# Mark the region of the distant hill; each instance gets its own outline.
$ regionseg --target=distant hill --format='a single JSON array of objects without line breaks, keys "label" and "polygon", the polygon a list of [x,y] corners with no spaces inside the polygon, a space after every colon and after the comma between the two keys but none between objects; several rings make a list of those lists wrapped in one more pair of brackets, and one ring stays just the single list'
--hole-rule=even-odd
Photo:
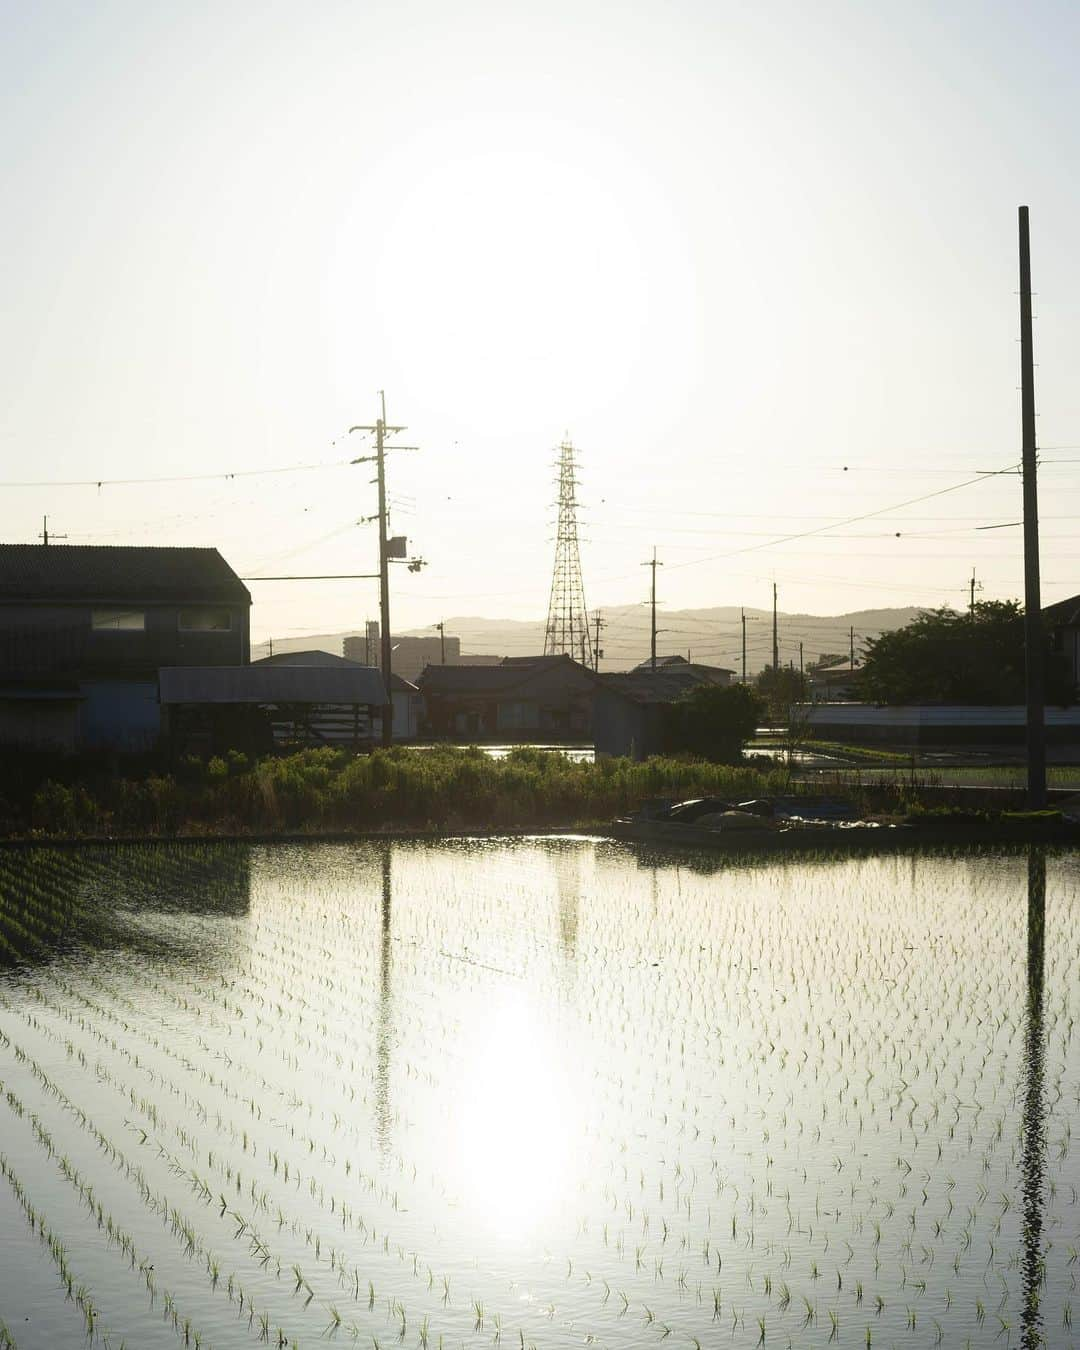
[{"label": "distant hill", "polygon": [[[833,616],[781,613],[778,618],[781,663],[798,665],[800,641],[806,667],[824,654],[846,655],[849,650],[849,632],[854,627],[856,655],[863,639],[907,625],[920,611],[918,606],[854,611]],[[658,655],[690,652],[694,661],[731,668],[738,672],[741,665],[741,609],[731,606],[681,610],[658,609]],[[537,655],[543,651],[545,622],[490,619],[479,616],[453,616],[445,620],[446,634],[460,637],[463,657],[468,653],[503,656]],[[627,669],[650,657],[650,627],[648,606],[632,605],[604,609],[600,646],[604,653],[602,670]],[[771,611],[747,608],[747,669],[751,675],[771,661]],[[357,633],[350,631],[273,642],[275,652],[317,649],[341,654],[343,639]],[[268,643],[253,645],[252,658],[268,655]],[[430,636],[433,628],[406,630],[410,635]]]}]

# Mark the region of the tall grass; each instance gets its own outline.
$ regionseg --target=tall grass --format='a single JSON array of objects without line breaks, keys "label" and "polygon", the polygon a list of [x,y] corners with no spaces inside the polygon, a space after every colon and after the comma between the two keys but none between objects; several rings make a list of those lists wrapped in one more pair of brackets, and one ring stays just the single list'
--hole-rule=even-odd
[{"label": "tall grass", "polygon": [[782,770],[712,764],[684,758],[607,759],[595,764],[573,761],[561,754],[522,746],[498,761],[475,748],[440,747],[424,750],[397,747],[360,756],[333,749],[317,749],[249,764],[239,756],[230,764],[214,759],[206,766],[188,765],[175,774],[103,780],[90,787],[47,781],[35,794],[28,824],[33,833],[48,835],[367,830],[394,826],[503,829],[596,823],[635,806],[644,798],[706,794],[738,799],[786,789],[790,780]]}]

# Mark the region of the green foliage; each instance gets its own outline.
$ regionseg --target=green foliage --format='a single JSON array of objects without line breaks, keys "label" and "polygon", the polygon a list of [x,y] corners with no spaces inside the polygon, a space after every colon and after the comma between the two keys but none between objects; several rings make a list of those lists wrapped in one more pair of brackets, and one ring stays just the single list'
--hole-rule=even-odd
[{"label": "green foliage", "polygon": [[[573,761],[563,754],[521,747],[496,760],[478,749],[440,746],[428,749],[396,747],[361,756],[329,748],[264,759],[244,768],[223,762],[196,775],[194,765],[183,765],[181,775],[101,779],[90,790],[49,781],[40,788],[33,801],[32,824],[34,831],[61,837],[94,834],[134,835],[364,832],[388,828],[479,829],[493,830],[596,823],[637,806],[644,797],[709,795],[744,797],[782,790],[785,776],[777,772],[676,757],[657,757],[641,763],[615,757],[595,763]],[[745,703],[750,692],[718,690],[740,696],[745,724],[754,725]]]},{"label": "green foliage", "polygon": [[[960,614],[947,606],[922,612],[911,624],[868,641],[860,682],[866,698],[883,704],[952,703],[983,705],[1023,703],[1025,696],[1024,612],[1017,601],[986,601],[976,603],[973,614]],[[1046,701],[1064,704],[1072,701],[1072,691],[1063,659],[1046,641]]]},{"label": "green foliage", "polygon": [[755,679],[754,686],[765,706],[771,722],[784,722],[788,719],[791,703],[803,701],[805,697],[805,681],[800,672],[791,668],[766,666]]},{"label": "green foliage", "polygon": [[754,736],[762,711],[762,702],[754,691],[744,684],[726,686],[702,685],[694,689],[670,706],[668,711],[667,740],[671,750],[691,752],[714,762],[733,764],[741,760],[745,744]]}]

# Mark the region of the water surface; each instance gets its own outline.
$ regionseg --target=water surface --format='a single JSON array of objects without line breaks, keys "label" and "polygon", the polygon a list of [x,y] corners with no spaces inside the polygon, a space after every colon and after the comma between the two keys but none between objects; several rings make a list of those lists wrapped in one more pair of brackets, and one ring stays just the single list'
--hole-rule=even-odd
[{"label": "water surface", "polygon": [[579,1346],[1071,1345],[1080,1238],[1080,1167],[1070,1136],[1080,1097],[1080,1051],[1074,1038],[1080,930],[1077,859],[1040,850],[741,862],[652,852],[590,839],[266,847],[224,846],[9,852],[0,856],[0,1225],[0,1313],[21,1350],[86,1345],[86,1334],[115,1347],[280,1345]]}]

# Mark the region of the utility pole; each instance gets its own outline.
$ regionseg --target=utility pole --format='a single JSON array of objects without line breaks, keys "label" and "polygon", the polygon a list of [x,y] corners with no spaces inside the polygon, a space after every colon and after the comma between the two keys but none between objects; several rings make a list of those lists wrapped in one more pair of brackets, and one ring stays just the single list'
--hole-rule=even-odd
[{"label": "utility pole", "polygon": [[[374,431],[376,438],[376,452],[374,457],[377,468],[379,550],[380,615],[381,637],[381,669],[387,701],[381,711],[383,745],[388,747],[392,744],[393,726],[393,710],[391,688],[392,647],[390,625],[389,570],[385,469],[386,436],[406,430],[403,426],[387,426],[384,391],[380,391],[380,416],[375,424],[351,427],[350,431]],[[369,461],[372,456],[364,456],[351,462],[358,463]]]},{"label": "utility pole", "polygon": [[741,607],[741,675],[743,684],[747,683],[746,642],[746,622],[745,609]]},{"label": "utility pole", "polygon": [[601,628],[606,625],[602,619],[600,608],[595,611],[595,631],[594,654],[594,672],[599,674],[599,666],[600,658],[602,654],[600,648],[600,640]]},{"label": "utility pole", "polygon": [[800,686],[800,695],[803,687],[804,677],[804,643],[800,639],[799,646],[799,664]]},{"label": "utility pole", "polygon": [[443,620],[435,625],[440,635],[440,664],[445,665],[445,624]]},{"label": "utility pole", "polygon": [[1041,608],[1037,484],[1037,459],[1034,392],[1029,219],[1027,206],[1020,206],[1018,211],[1019,241],[1022,405],[1022,471],[1024,539],[1028,805],[1030,809],[1042,809],[1046,802],[1046,758],[1044,716],[1044,658]]},{"label": "utility pole", "polygon": [[854,667],[854,627],[850,625],[849,632],[850,669],[853,673]]},{"label": "utility pole", "polygon": [[975,615],[976,572],[974,566],[970,580],[969,587],[970,591],[969,608],[969,617],[974,623]]},{"label": "utility pole", "polygon": [[[50,538],[47,526],[47,515],[43,517],[43,529],[39,536],[42,540],[44,546],[49,546]],[[53,534],[53,539],[66,539],[67,535],[57,535]]]},{"label": "utility pole", "polygon": [[774,580],[772,588],[773,590],[773,666],[774,671],[779,669],[778,619],[777,618],[777,587]]},{"label": "utility pole", "polygon": [[657,660],[656,639],[657,635],[656,618],[656,568],[664,563],[657,561],[655,545],[652,559],[641,565],[652,567],[651,580],[651,671],[655,673]]}]

